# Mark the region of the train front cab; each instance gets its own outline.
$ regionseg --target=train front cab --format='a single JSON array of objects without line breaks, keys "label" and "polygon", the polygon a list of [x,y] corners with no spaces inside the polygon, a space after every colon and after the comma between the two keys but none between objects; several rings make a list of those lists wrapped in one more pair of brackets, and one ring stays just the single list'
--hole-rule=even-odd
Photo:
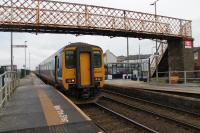
[{"label": "train front cab", "polygon": [[74,95],[78,97],[83,96],[89,97],[90,96],[94,96],[99,90],[99,89],[103,87],[104,81],[104,69],[102,51],[100,48],[96,47],[87,47],[81,46],[83,47],[73,47],[65,48],[63,57],[65,62],[63,68],[63,74],[64,88],[70,92]]}]

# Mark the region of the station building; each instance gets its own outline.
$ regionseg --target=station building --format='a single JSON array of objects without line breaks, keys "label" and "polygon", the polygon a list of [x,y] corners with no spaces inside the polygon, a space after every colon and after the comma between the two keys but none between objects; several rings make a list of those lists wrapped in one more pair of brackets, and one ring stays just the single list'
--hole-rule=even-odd
[{"label": "station building", "polygon": [[112,51],[107,50],[104,54],[104,59],[106,74],[108,79],[132,79],[140,79],[147,78],[148,74],[149,66],[149,59],[151,55],[150,54],[144,55],[130,55],[129,57],[125,56],[118,56],[118,57],[111,52]]},{"label": "station building", "polygon": [[194,63],[195,66],[195,70],[200,70],[200,47],[194,47],[193,51],[194,53],[194,59],[195,65]]}]

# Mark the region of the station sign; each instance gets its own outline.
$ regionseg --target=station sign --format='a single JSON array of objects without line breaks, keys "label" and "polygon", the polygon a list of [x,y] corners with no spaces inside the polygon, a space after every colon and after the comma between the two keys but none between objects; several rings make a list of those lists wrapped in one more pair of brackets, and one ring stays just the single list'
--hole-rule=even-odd
[{"label": "station sign", "polygon": [[192,48],[192,41],[184,41],[184,47],[187,48]]},{"label": "station sign", "polygon": [[27,45],[13,45],[13,47],[18,48],[27,48]]}]

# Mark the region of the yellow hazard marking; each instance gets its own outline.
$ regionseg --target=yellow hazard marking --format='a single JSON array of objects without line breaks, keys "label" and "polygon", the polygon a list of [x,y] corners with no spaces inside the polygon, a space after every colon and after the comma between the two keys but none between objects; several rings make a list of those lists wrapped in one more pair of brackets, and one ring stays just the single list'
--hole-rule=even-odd
[{"label": "yellow hazard marking", "polygon": [[65,99],[78,111],[86,120],[91,121],[91,119],[79,108],[68,98],[62,94],[62,93],[55,89],[61,96]]},{"label": "yellow hazard marking", "polygon": [[48,126],[54,125],[58,125],[63,124],[62,120],[60,119],[59,115],[56,110],[53,104],[44,91],[45,90],[43,90],[40,88],[35,89],[37,90],[37,92],[40,102],[42,106],[43,111],[45,116],[46,121]]}]

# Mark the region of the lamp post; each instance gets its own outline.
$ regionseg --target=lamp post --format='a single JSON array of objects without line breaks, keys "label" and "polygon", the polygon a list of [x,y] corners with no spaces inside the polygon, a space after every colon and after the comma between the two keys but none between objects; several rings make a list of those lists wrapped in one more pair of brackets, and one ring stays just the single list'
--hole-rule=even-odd
[{"label": "lamp post", "polygon": [[26,52],[27,44],[26,46],[27,41],[24,42],[25,50],[25,77],[26,75]]},{"label": "lamp post", "polygon": [[27,44],[26,46],[27,41],[25,41],[25,45],[13,45],[13,48],[25,48],[25,66],[24,64],[25,72],[25,76],[26,74],[26,52]]},{"label": "lamp post", "polygon": [[[157,2],[160,0],[157,0],[155,1],[151,4],[149,4],[153,6],[154,4],[155,10],[155,33],[157,33]],[[156,38],[156,81],[158,81],[158,42]]]}]

